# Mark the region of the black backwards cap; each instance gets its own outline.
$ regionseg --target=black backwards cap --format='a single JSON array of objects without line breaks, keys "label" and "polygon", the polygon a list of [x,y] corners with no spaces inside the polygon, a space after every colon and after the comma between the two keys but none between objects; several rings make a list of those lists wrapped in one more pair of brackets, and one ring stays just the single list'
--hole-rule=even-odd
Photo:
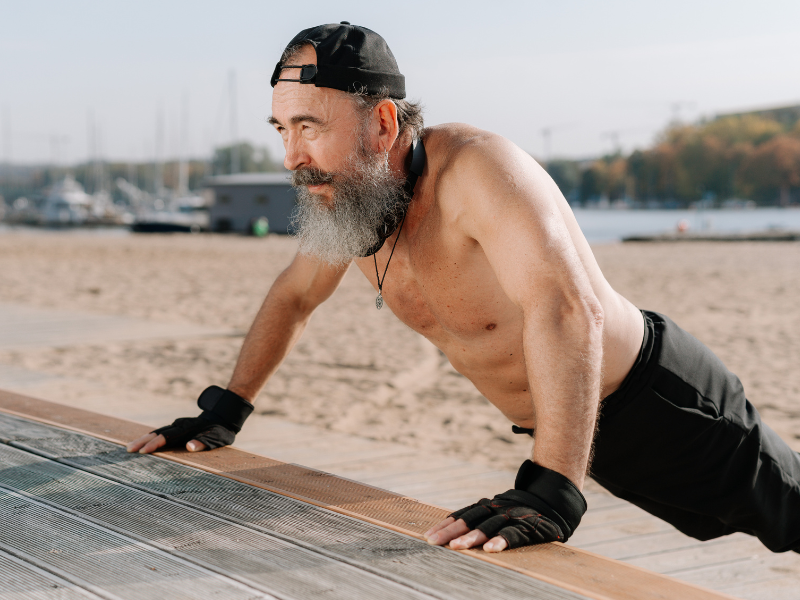
[{"label": "black backwards cap", "polygon": [[[285,65],[278,61],[271,79],[272,88],[279,81],[289,81],[336,89],[351,93],[363,93],[369,95],[387,95],[391,98],[400,99],[405,98],[405,78],[400,72],[394,56],[383,38],[372,30],[343,21],[339,24],[321,25],[304,30],[295,36],[287,46],[286,50],[305,44],[310,44],[316,49],[317,65]],[[300,69],[299,77],[292,79],[280,78],[283,69]]]}]

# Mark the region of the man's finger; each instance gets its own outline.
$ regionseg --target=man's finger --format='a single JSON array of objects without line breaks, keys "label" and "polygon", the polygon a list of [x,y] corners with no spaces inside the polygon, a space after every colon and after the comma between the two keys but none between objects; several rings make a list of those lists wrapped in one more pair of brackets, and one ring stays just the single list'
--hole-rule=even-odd
[{"label": "man's finger", "polygon": [[489,552],[498,552],[502,551],[508,547],[508,543],[503,537],[497,536],[487,542],[483,547],[484,551]]},{"label": "man's finger", "polygon": [[447,517],[446,519],[440,522],[424,533],[423,537],[427,538],[454,522],[455,522],[455,518],[451,517]]},{"label": "man's finger", "polygon": [[144,446],[159,435],[151,432],[127,444],[126,448],[127,452],[137,452]]},{"label": "man's finger", "polygon": [[187,442],[186,446],[187,450],[191,452],[195,452],[202,451],[206,449],[206,445],[201,442],[197,440],[192,440]]},{"label": "man's finger", "polygon": [[140,449],[138,453],[146,454],[151,453],[157,450],[166,444],[166,440],[162,434],[158,434]]},{"label": "man's finger", "polygon": [[486,543],[488,538],[481,530],[473,530],[468,533],[450,541],[449,547],[456,550],[471,548]]},{"label": "man's finger", "polygon": [[469,528],[463,520],[464,519],[458,519],[449,525],[441,529],[427,538],[428,543],[434,545],[444,545],[448,543],[452,540],[463,535],[469,531]]}]

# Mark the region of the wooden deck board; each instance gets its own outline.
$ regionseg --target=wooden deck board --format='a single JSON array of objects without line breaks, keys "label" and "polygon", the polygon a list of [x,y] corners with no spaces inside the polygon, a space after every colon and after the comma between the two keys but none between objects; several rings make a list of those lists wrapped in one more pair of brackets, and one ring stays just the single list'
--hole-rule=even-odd
[{"label": "wooden deck board", "polygon": [[[726,565],[736,563],[745,563],[745,568],[741,570],[740,576],[749,577],[755,567],[765,561],[771,566],[777,566],[786,561],[796,565],[796,573],[800,574],[794,553],[776,555],[764,548],[757,539],[741,534],[734,535],[698,544],[688,544],[627,559],[628,563],[647,568],[657,563],[662,572],[673,574],[680,573],[685,580],[696,580],[697,576],[691,573],[699,569],[704,569],[712,565]],[[715,575],[712,580],[717,580]]]},{"label": "wooden deck board", "polygon": [[[417,537],[434,521],[443,517],[447,512],[379,489],[240,451],[233,448],[224,448],[214,452],[193,454],[181,450],[159,453],[162,457],[292,497]],[[561,544],[549,544],[488,555],[476,550],[463,553],[528,575],[595,598],[612,598],[638,600],[675,597],[697,599],[719,598],[719,594]],[[148,429],[139,425],[9,393],[0,393],[0,407],[3,411],[77,430],[118,443],[124,442]]]}]

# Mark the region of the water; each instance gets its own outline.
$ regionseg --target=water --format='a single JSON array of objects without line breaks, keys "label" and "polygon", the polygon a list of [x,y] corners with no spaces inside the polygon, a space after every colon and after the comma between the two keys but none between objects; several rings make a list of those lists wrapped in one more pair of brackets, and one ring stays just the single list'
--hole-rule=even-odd
[{"label": "water", "polygon": [[690,232],[749,232],[779,229],[786,230],[800,230],[800,209],[762,208],[747,210],[725,210],[721,209],[699,210],[604,210],[575,208],[574,212],[577,220],[589,243],[599,243],[619,241],[624,237],[635,235],[660,234],[676,231],[678,222],[684,220],[688,223]]},{"label": "water", "polygon": [[115,237],[120,236],[126,236],[131,234],[130,229],[126,226],[90,227],[75,227],[55,228],[39,227],[20,225],[11,225],[0,222],[0,235],[12,232],[22,232],[38,234],[53,234],[66,236],[75,235],[111,236]]},{"label": "water", "polygon": [[[726,210],[720,209],[700,210],[608,210],[575,208],[574,213],[589,243],[600,243],[620,241],[624,237],[632,235],[660,234],[675,231],[679,221],[684,220],[688,223],[690,232],[737,232],[762,231],[771,229],[800,230],[800,209],[761,208],[749,210]],[[21,230],[44,233],[56,232],[63,235],[80,234],[109,235],[114,236],[130,234],[127,228],[76,228],[59,230],[25,227],[15,227],[0,223],[0,235],[8,231]]]}]

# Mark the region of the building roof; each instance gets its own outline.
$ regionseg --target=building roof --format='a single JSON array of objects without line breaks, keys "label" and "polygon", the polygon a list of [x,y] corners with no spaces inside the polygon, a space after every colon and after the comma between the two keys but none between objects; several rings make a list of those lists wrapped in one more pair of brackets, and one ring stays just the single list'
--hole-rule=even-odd
[{"label": "building roof", "polygon": [[230,175],[220,175],[209,177],[204,180],[204,184],[209,187],[228,186],[276,185],[289,185],[290,172],[270,172],[268,173],[242,173]]}]

